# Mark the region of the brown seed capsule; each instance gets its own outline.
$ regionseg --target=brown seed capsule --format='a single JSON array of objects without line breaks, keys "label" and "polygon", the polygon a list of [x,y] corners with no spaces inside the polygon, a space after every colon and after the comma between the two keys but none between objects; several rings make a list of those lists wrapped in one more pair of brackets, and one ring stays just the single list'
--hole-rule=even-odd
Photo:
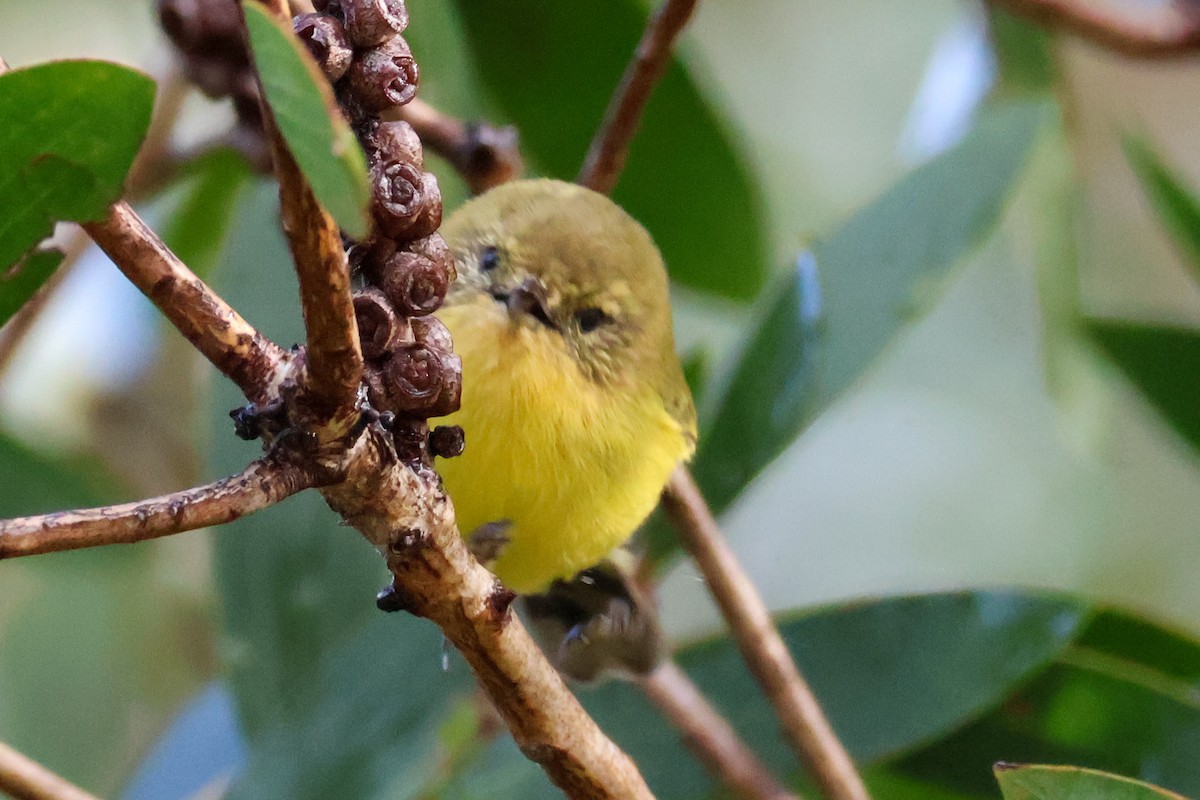
[{"label": "brown seed capsule", "polygon": [[380,271],[378,284],[398,311],[411,316],[429,314],[438,309],[444,300],[449,284],[445,270],[428,258],[409,251],[399,251],[390,258]]},{"label": "brown seed capsule", "polygon": [[307,48],[331,83],[339,80],[349,70],[353,53],[342,24],[337,18],[326,14],[309,13],[296,16],[293,20],[293,27],[298,37]]},{"label": "brown seed capsule", "polygon": [[400,161],[387,164],[377,164],[371,169],[372,187],[372,212],[378,229],[389,238],[409,240],[425,237],[434,232],[440,224],[442,209],[440,191],[435,177],[430,173],[424,173],[412,165]]},{"label": "brown seed capsule", "polygon": [[405,30],[409,22],[409,16],[404,0],[341,0],[342,7],[350,40],[358,47],[374,47],[382,44]]},{"label": "brown seed capsule", "polygon": [[409,249],[427,258],[444,270],[448,281],[453,282],[457,277],[455,262],[453,254],[440,234],[435,233],[427,237],[413,241],[409,245]]},{"label": "brown seed capsule", "polygon": [[435,317],[431,316],[411,317],[410,322],[415,341],[418,343],[443,352],[452,352],[453,346],[451,334],[444,324]]},{"label": "brown seed capsule", "polygon": [[396,422],[393,428],[393,441],[399,458],[403,461],[413,464],[426,463],[426,450],[429,434],[428,425],[422,421],[414,420],[405,420]]},{"label": "brown seed capsule", "polygon": [[423,151],[420,139],[410,124],[403,120],[380,122],[365,138],[372,162],[390,163],[395,162],[405,162],[419,169],[423,168]]},{"label": "brown seed capsule", "polygon": [[383,292],[373,288],[369,288],[354,292],[353,302],[363,356],[369,359],[376,359],[389,352],[398,335],[399,321],[396,311]]},{"label": "brown seed capsule", "polygon": [[376,113],[409,102],[416,94],[419,81],[419,71],[408,45],[401,37],[397,36],[381,46],[361,53],[351,66],[349,74],[350,88],[357,101],[366,112]]},{"label": "brown seed capsule", "polygon": [[461,405],[462,387],[462,380],[461,359],[453,353],[442,353],[441,358],[443,374],[442,381],[442,389],[439,395],[437,407],[430,412],[430,416],[444,416],[458,411]]},{"label": "brown seed capsule", "polygon": [[465,434],[460,426],[455,425],[451,426],[437,426],[430,434],[428,445],[429,452],[435,456],[445,458],[455,457],[462,454],[465,446]]},{"label": "brown seed capsule", "polygon": [[386,382],[379,367],[367,364],[365,368],[363,377],[367,390],[367,399],[371,406],[379,411],[394,411]]},{"label": "brown seed capsule", "polygon": [[424,412],[436,404],[442,387],[441,361],[436,352],[420,343],[394,350],[386,365],[384,374],[387,388],[397,411],[414,412]]},{"label": "brown seed capsule", "polygon": [[458,409],[461,396],[461,367],[458,358],[452,354],[442,353],[420,344],[414,344],[395,349],[385,367],[385,382],[396,410],[426,416],[444,416]]}]

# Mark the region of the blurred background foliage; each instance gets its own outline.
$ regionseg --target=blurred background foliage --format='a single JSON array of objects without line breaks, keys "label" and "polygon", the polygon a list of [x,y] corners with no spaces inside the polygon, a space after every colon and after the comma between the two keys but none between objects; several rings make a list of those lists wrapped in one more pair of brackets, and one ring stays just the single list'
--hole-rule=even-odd
[{"label": "blurred background foliage", "polygon": [[[1200,257],[1198,61],[1132,62],[959,0],[705,1],[651,107],[616,197],[651,228],[672,266],[680,351],[688,357],[705,428],[696,468],[735,548],[781,618],[788,641],[879,798],[996,798],[995,760],[1073,763],[1115,771],[1200,797],[1200,547],[1198,519]],[[378,557],[309,493],[223,530],[122,548],[6,562],[0,568],[0,737],[92,790],[118,798],[250,797],[528,798],[555,795],[539,772],[480,719],[463,662],[451,655],[443,671],[440,636],[427,623],[377,614],[372,595],[386,576]],[[127,499],[176,489],[240,469],[256,449],[232,436],[227,414],[240,398],[179,340],[100,255],[86,253],[0,383],[0,516]],[[409,0],[424,98],[457,115],[518,124],[533,172],[571,179],[644,19],[645,5]],[[292,279],[276,223],[274,190],[226,153],[191,163],[180,181],[143,204],[145,216],[252,322],[285,346],[303,338]],[[660,599],[682,663],[773,767],[804,785],[760,697],[733,654],[701,583],[665,529],[652,522],[646,538],[664,576]],[[0,0],[0,53],[13,67],[74,55],[107,58],[166,75],[171,59],[149,3]],[[631,687],[613,683],[580,692],[589,709],[637,759],[660,798],[722,796]],[[193,148],[227,124],[229,109],[191,96],[175,144]],[[435,163],[450,208],[466,197],[461,181]]]}]

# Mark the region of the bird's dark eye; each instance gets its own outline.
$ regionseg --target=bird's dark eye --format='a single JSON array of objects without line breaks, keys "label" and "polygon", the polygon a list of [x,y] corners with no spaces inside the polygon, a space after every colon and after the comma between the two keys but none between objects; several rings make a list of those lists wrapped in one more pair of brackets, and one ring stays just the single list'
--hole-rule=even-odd
[{"label": "bird's dark eye", "polygon": [[480,256],[480,268],[484,271],[491,271],[500,266],[500,254],[498,249],[494,246],[487,246],[482,252]]},{"label": "bird's dark eye", "polygon": [[587,307],[576,312],[575,316],[581,331],[585,333],[592,332],[602,325],[612,321],[612,318],[602,310],[596,307]]}]

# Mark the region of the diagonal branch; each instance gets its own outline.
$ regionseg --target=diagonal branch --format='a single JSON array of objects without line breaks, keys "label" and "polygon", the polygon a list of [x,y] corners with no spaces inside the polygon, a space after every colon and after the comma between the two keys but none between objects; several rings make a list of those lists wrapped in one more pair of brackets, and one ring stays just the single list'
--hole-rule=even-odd
[{"label": "diagonal branch", "polygon": [[496,128],[485,122],[466,122],[444,113],[418,98],[390,112],[397,118],[408,122],[414,129],[424,145],[448,161],[467,183],[473,194],[480,194],[502,183],[519,178],[524,173],[524,164],[519,149],[516,129],[510,126]]},{"label": "diagonal branch", "polygon": [[1164,3],[1148,4],[1105,0],[991,0],[992,4],[1049,28],[1065,30],[1107,49],[1135,58],[1163,58],[1183,55],[1200,49],[1200,4],[1194,0],[1170,0]]},{"label": "diagonal branch", "polygon": [[394,584],[379,602],[389,610],[403,610],[432,620],[464,657],[525,755],[541,765],[553,782],[570,797],[585,800],[653,800],[634,762],[601,732],[509,608],[515,596],[471,556],[455,524],[452,506],[433,471],[416,471],[401,465],[383,466],[380,452],[363,436],[352,451],[349,474],[343,482],[322,490],[329,505],[386,555]]},{"label": "diagonal branch", "polygon": [[215,366],[235,383],[252,402],[265,402],[285,360],[285,354],[278,346],[264,337],[183,264],[126,202],[114,204],[104,222],[84,223],[84,229],[117,266],[160,310],[177,329]]},{"label": "diagonal branch", "polygon": [[97,800],[97,798],[19,752],[0,742],[0,792],[12,797],[16,800]]},{"label": "diagonal branch", "polygon": [[[322,438],[335,439],[347,434],[357,419],[356,399],[363,373],[363,361],[352,299],[349,269],[338,225],[321,206],[289,149],[276,123],[259,80],[259,93],[265,133],[270,141],[275,174],[278,181],[283,227],[298,277],[302,310],[307,336],[303,405],[317,423]],[[261,0],[262,4],[284,19],[289,19],[286,2]]]},{"label": "diagonal branch", "polygon": [[797,800],[797,796],[781,786],[741,739],[733,728],[707,700],[683,669],[674,661],[666,660],[651,673],[638,679],[637,684],[652,702],[681,734],[686,744],[712,774],[740,800]]},{"label": "diagonal branch", "polygon": [[728,624],[745,661],[779,716],[787,739],[803,760],[823,793],[832,800],[865,800],[869,797],[852,761],[834,732],[811,690],[802,677],[755,587],[723,539],[715,519],[689,472],[681,467],[673,474],[663,498],[664,508],[703,575]]},{"label": "diagonal branch", "polygon": [[650,18],[634,56],[610,102],[576,182],[601,193],[611,193],[622,171],[643,110],[654,88],[668,66],[673,43],[693,13],[698,0],[666,0],[663,6]]},{"label": "diagonal branch", "polygon": [[330,482],[320,480],[310,471],[268,457],[252,463],[241,473],[210,484],[138,502],[98,508],[0,520],[0,559],[115,544],[131,543],[229,522],[272,505],[302,490]]}]

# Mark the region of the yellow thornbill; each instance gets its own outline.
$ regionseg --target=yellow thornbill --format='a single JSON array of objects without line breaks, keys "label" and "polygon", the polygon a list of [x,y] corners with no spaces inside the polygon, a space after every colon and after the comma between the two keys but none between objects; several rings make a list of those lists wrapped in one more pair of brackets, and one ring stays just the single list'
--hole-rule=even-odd
[{"label": "yellow thornbill", "polygon": [[464,455],[439,464],[464,534],[488,526],[504,529],[504,543],[492,568],[505,584],[521,594],[537,593],[594,565],[627,540],[654,508],[671,471],[694,451],[696,425],[693,403],[675,353],[666,273],[659,253],[646,230],[606,197],[578,186],[548,179],[507,183],[465,204],[441,229],[455,256],[459,276],[439,316],[453,334],[455,350],[462,358],[464,382],[461,410],[444,421],[464,428],[467,444]]}]

